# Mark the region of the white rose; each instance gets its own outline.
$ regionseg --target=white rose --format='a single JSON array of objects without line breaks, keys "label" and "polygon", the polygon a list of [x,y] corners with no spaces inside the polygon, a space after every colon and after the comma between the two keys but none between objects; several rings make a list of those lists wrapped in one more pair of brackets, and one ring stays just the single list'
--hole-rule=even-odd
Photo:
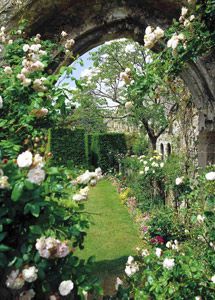
[{"label": "white rose", "polygon": [[20,270],[13,270],[7,278],[6,282],[6,286],[11,289],[20,289],[24,286],[25,282],[22,276],[20,276],[19,271]]},{"label": "white rose", "polygon": [[185,16],[188,12],[188,9],[186,7],[182,7],[181,14],[181,16]]},{"label": "white rose", "polygon": [[41,44],[34,44],[30,46],[30,50],[34,52],[38,52],[40,50],[41,46]]},{"label": "white rose", "polygon": [[28,44],[25,44],[23,47],[23,51],[25,52],[29,51],[30,47]]},{"label": "white rose", "polygon": [[163,262],[163,267],[168,269],[171,270],[175,265],[174,259],[165,258]]},{"label": "white rose", "polygon": [[74,283],[70,280],[65,281],[61,282],[61,283],[59,287],[59,291],[62,296],[66,296],[73,290],[74,286]]},{"label": "white rose", "polygon": [[156,36],[157,39],[159,39],[163,37],[164,35],[164,30],[163,30],[159,27],[157,27],[154,32]]},{"label": "white rose", "polygon": [[80,184],[88,184],[91,179],[91,175],[89,171],[87,170],[86,172],[78,177],[77,180]]},{"label": "white rose", "polygon": [[17,163],[20,168],[30,167],[31,166],[33,157],[31,152],[27,150],[28,151],[26,151],[19,155],[17,159]]},{"label": "white rose", "polygon": [[96,179],[92,179],[90,182],[91,187],[92,186],[95,186],[97,184],[97,180]]},{"label": "white rose", "polygon": [[215,276],[214,274],[211,278],[211,280],[214,284],[215,282]]},{"label": "white rose", "polygon": [[66,49],[70,49],[74,46],[75,42],[73,39],[69,39],[71,40],[67,40],[65,46]]},{"label": "white rose", "polygon": [[176,38],[173,38],[171,47],[172,47],[173,50],[177,48],[179,41],[178,37],[174,37]]},{"label": "white rose", "polygon": [[130,74],[131,73],[131,69],[130,68],[126,68],[125,71],[125,73]]},{"label": "white rose", "polygon": [[26,268],[22,270],[22,273],[24,280],[30,283],[36,281],[36,280],[38,276],[37,274],[38,270],[35,266],[31,266],[33,267]]},{"label": "white rose", "polygon": [[96,169],[95,170],[96,175],[101,176],[102,175],[102,171],[100,167]]},{"label": "white rose", "polygon": [[181,40],[185,40],[185,35],[182,33],[181,32],[178,36],[178,39]]},{"label": "white rose", "polygon": [[133,102],[129,101],[125,103],[125,109],[128,110],[132,109],[133,107]]},{"label": "white rose", "polygon": [[39,70],[41,70],[41,72],[44,68],[45,67],[43,63],[39,61],[37,61],[32,64],[32,69],[36,71]]},{"label": "white rose", "polygon": [[128,263],[129,265],[134,262],[134,257],[133,256],[129,256],[127,261],[127,265]]},{"label": "white rose", "polygon": [[34,159],[33,157],[33,161],[34,165],[39,165],[41,168],[44,164],[43,161],[43,157],[39,154],[35,154]]},{"label": "white rose", "polygon": [[147,35],[151,34],[153,30],[151,26],[148,26],[145,31],[146,36]]},{"label": "white rose", "polygon": [[32,81],[31,79],[27,78],[25,78],[22,83],[23,86],[26,87],[30,86],[30,85]]},{"label": "white rose", "polygon": [[189,19],[191,22],[195,19],[195,16],[193,15],[191,15]]},{"label": "white rose", "polygon": [[189,27],[191,23],[190,22],[189,20],[185,20],[184,22],[184,26],[187,27]]},{"label": "white rose", "polygon": [[215,180],[215,172],[210,172],[206,174],[205,177],[206,179],[210,181]]},{"label": "white rose", "polygon": [[87,196],[89,192],[89,187],[87,186],[79,191],[80,195]]},{"label": "white rose", "polygon": [[88,198],[84,195],[79,194],[75,194],[74,196],[73,194],[73,200],[76,201],[83,201],[87,199]]},{"label": "white rose", "polygon": [[6,66],[4,69],[4,71],[7,75],[11,75],[13,73],[11,67],[10,66]]},{"label": "white rose", "polygon": [[149,167],[145,167],[145,169],[144,169],[146,173],[149,171]]},{"label": "white rose", "polygon": [[150,254],[148,250],[147,249],[143,249],[141,255],[144,257],[149,255]]},{"label": "white rose", "polygon": [[169,240],[166,244],[167,249],[168,248],[172,248],[172,242],[170,241]]},{"label": "white rose", "polygon": [[203,223],[205,219],[205,217],[201,215],[199,215],[197,216],[197,220],[199,223]]},{"label": "white rose", "polygon": [[39,185],[45,180],[45,171],[39,166],[36,167],[30,170],[29,171],[27,175],[28,180],[32,183]]},{"label": "white rose", "polygon": [[156,248],[156,249],[155,253],[158,258],[161,257],[162,253],[162,249],[160,248]]},{"label": "white rose", "polygon": [[183,178],[178,177],[177,179],[176,177],[175,184],[177,185],[181,185],[183,182]]},{"label": "white rose", "polygon": [[127,265],[125,269],[125,273],[126,273],[128,277],[129,275],[129,277],[135,274],[139,269],[138,265],[136,264],[138,263],[132,263],[131,265]]},{"label": "white rose", "polygon": [[4,189],[9,187],[8,178],[7,176],[1,176],[0,179],[0,189]]},{"label": "white rose", "polygon": [[63,31],[62,30],[61,35],[62,37],[66,37],[68,35],[67,32]]},{"label": "white rose", "polygon": [[120,75],[120,80],[122,80],[126,82],[127,83],[130,81],[130,77],[129,76],[126,72],[121,72]]},{"label": "white rose", "polygon": [[122,285],[123,285],[123,281],[118,277],[117,276],[115,286],[116,292],[121,284]]},{"label": "white rose", "polygon": [[162,163],[164,162],[160,163],[160,167],[163,168],[164,167],[164,163]]}]

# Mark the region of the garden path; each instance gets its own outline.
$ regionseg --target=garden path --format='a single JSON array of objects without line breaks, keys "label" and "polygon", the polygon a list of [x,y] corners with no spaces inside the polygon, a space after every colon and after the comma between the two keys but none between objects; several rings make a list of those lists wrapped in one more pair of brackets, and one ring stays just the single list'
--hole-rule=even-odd
[{"label": "garden path", "polygon": [[89,198],[85,205],[85,211],[89,215],[91,223],[85,242],[85,248],[79,253],[80,257],[85,259],[95,255],[96,261],[93,273],[100,278],[105,295],[113,293],[116,277],[124,275],[125,264],[129,255],[135,255],[135,249],[143,244],[139,236],[138,229],[134,223],[125,206],[120,203],[119,196],[115,188],[109,180],[102,180],[94,187],[90,189]]}]

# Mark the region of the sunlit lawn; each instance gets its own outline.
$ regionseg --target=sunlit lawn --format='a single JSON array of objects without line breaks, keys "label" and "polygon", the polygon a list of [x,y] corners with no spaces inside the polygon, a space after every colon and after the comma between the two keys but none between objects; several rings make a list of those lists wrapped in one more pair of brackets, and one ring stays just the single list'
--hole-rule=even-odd
[{"label": "sunlit lawn", "polygon": [[135,249],[143,244],[139,237],[138,229],[132,220],[128,212],[126,207],[121,204],[116,190],[109,181],[105,180],[99,182],[96,187],[92,188],[89,195],[89,199],[86,203],[85,208],[86,212],[90,217],[91,224],[85,243],[85,249],[78,255],[86,259],[92,256],[96,256],[96,263],[93,271],[101,280],[106,293],[111,293],[114,287],[115,280],[117,276],[124,275],[125,264],[129,255],[135,255]]}]

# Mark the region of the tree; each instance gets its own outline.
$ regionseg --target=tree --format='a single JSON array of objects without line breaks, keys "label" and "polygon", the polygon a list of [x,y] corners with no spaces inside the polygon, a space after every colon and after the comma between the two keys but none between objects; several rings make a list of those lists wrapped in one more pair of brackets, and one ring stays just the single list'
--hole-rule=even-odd
[{"label": "tree", "polygon": [[81,105],[75,108],[73,114],[67,118],[66,123],[67,121],[67,126],[83,129],[88,133],[101,132],[106,132],[107,128],[102,115],[99,108],[97,107],[93,101],[83,101],[83,98],[81,104]]},{"label": "tree", "polygon": [[173,78],[167,82],[161,78],[155,79],[154,74],[148,74],[148,79],[153,81],[153,89],[146,95],[136,93],[134,82],[138,76],[144,76],[148,65],[154,60],[154,54],[145,49],[137,43],[126,39],[122,39],[114,41],[108,42],[98,48],[96,52],[91,52],[91,58],[93,61],[93,68],[87,71],[85,76],[81,81],[81,87],[79,100],[87,95],[90,103],[92,101],[103,110],[101,110],[105,119],[121,119],[123,118],[141,128],[142,131],[147,133],[150,142],[153,150],[155,150],[158,137],[165,131],[174,118],[178,108],[178,104],[181,98],[187,97],[188,92],[184,86],[182,81],[177,78]]}]

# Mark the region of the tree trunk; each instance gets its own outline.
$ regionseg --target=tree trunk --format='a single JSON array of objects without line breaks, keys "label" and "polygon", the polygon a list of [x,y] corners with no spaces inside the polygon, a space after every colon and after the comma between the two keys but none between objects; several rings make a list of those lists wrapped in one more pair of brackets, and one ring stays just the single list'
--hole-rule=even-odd
[{"label": "tree trunk", "polygon": [[157,139],[157,137],[153,136],[149,136],[150,143],[153,151],[157,150],[156,149]]}]

